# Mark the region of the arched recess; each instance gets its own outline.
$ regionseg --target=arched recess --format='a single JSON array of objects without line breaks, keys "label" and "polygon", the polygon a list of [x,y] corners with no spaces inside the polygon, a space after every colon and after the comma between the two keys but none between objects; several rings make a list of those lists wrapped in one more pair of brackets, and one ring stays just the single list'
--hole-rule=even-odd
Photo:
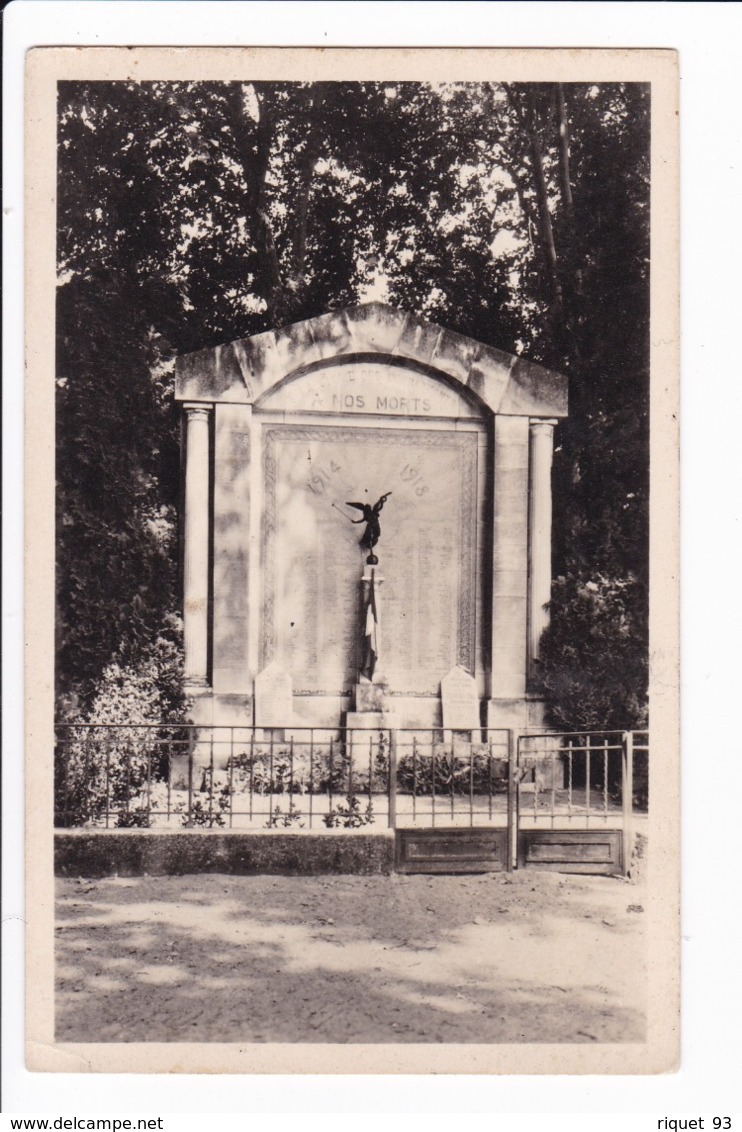
[{"label": "arched recess", "polygon": [[361,580],[368,551],[359,546],[364,526],[353,503],[371,503],[389,494],[380,517],[382,534],[378,547],[377,592],[382,627],[379,665],[403,721],[431,725],[438,721],[440,681],[457,664],[478,675],[484,692],[484,581],[490,528],[486,512],[491,443],[491,415],[471,394],[432,369],[387,356],[363,354],[315,363],[274,386],[255,403],[253,417],[261,463],[255,493],[262,493],[260,616],[257,663],[261,670],[272,662],[291,674],[297,711],[305,720],[326,721],[348,710],[360,667],[362,634]]}]

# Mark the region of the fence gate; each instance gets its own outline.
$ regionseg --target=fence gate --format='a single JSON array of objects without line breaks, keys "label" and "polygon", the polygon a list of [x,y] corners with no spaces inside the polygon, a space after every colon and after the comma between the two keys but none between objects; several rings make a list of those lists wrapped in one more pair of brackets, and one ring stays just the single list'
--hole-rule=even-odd
[{"label": "fence gate", "polygon": [[529,868],[574,873],[612,874],[629,872],[635,824],[646,816],[648,752],[646,732],[516,734],[508,731],[491,733],[482,744],[454,735],[447,742],[421,747],[419,736],[407,736],[399,742],[396,754],[396,860],[398,871],[434,873],[484,872]]},{"label": "fence gate", "polygon": [[397,731],[393,760],[395,791],[396,869],[404,873],[466,873],[504,871],[515,866],[515,765],[516,749],[512,732],[490,730],[484,741],[478,732],[439,732]]},{"label": "fence gate", "polygon": [[[606,732],[602,733],[548,733],[519,736],[516,745],[515,775],[517,784],[516,827],[517,866],[566,872],[608,874],[627,873],[631,862],[636,803],[646,810],[646,778],[648,747],[644,732]],[[641,774],[634,783],[634,757]]]}]

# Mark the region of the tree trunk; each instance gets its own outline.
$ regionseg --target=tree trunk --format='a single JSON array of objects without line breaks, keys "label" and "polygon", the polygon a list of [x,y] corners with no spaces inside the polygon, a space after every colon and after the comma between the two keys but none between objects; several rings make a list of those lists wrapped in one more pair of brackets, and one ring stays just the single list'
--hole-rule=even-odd
[{"label": "tree trunk", "polygon": [[256,288],[264,299],[273,325],[281,326],[291,319],[291,301],[282,276],[280,264],[268,212],[266,181],[273,139],[273,118],[267,92],[257,82],[254,87],[259,110],[256,143],[250,141],[245,122],[242,84],[230,86],[227,98],[228,112],[237,154],[241,164],[247,187],[246,218],[251,231],[260,266]]},{"label": "tree trunk", "polygon": [[322,144],[322,133],[319,115],[325,96],[324,84],[319,83],[315,85],[309,101],[308,112],[311,124],[309,128],[306,143],[300,162],[299,189],[297,199],[295,233],[292,260],[292,281],[297,294],[301,295],[305,288],[304,279],[306,268],[306,259],[309,205],[314,168],[320,153]]},{"label": "tree trunk", "polygon": [[573,202],[570,172],[570,152],[569,125],[562,83],[555,84],[558,116],[559,123],[560,187],[563,206],[570,223],[573,223]]},{"label": "tree trunk", "polygon": [[548,193],[543,162],[543,153],[538,132],[536,108],[531,87],[527,85],[525,91],[527,113],[522,119],[526,128],[537,200],[540,233],[543,253],[546,262],[552,294],[552,313],[557,317],[561,312],[563,303],[561,286],[559,276],[557,254],[548,202]]}]

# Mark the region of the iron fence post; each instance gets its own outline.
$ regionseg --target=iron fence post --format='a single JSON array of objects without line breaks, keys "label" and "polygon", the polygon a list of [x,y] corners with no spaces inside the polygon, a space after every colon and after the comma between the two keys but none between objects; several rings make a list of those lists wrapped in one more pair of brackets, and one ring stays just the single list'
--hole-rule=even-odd
[{"label": "iron fence post", "polygon": [[151,797],[152,750],[148,746],[147,753],[147,760],[146,797],[146,803],[147,825],[149,826],[151,822],[151,812],[152,812]]},{"label": "iron fence post", "polygon": [[231,829],[233,825],[233,800],[234,788],[233,784],[234,778],[234,727],[230,726],[230,743],[229,766],[228,784],[229,794],[229,828]]},{"label": "iron fence post", "polygon": [[397,818],[397,735],[396,728],[389,731],[389,770],[388,793],[388,822],[389,828],[395,829]]},{"label": "iron fence post", "polygon": [[516,779],[517,771],[517,750],[515,734],[511,728],[507,732],[508,754],[508,786],[507,809],[507,871],[512,872],[517,866],[518,818],[517,783]]},{"label": "iron fence post", "polygon": [[630,871],[633,847],[633,731],[627,731],[622,734],[622,820],[623,832],[622,836],[623,848],[623,872],[627,877]]},{"label": "iron fence post", "polygon": [[105,767],[106,778],[105,818],[105,828],[109,829],[110,807],[110,744],[106,744],[106,769]]},{"label": "iron fence post", "polygon": [[193,784],[194,762],[194,751],[195,745],[193,735],[189,736],[188,751],[188,788],[187,811],[185,828],[193,828],[193,823],[192,817],[193,811]]}]

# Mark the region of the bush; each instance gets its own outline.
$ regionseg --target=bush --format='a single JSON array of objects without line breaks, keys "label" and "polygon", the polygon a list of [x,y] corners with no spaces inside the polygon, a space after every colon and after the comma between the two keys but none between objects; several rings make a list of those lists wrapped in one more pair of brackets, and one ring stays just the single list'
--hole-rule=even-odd
[{"label": "bush", "polygon": [[100,820],[106,811],[116,813],[119,825],[143,825],[142,792],[148,780],[163,778],[167,772],[166,745],[160,741],[166,734],[165,719],[174,724],[184,717],[187,705],[182,690],[180,647],[176,635],[179,625],[174,618],[138,663],[124,663],[119,657],[110,662],[104,670],[90,708],[85,714],[68,711],[63,718],[66,727],[60,728],[55,763],[55,809],[57,824],[77,825]]},{"label": "bush", "polygon": [[321,793],[347,794],[350,784],[362,791],[370,789],[386,790],[388,775],[388,744],[385,736],[382,732],[374,741],[370,763],[366,753],[356,752],[352,768],[349,750],[345,741],[311,747],[307,742],[297,742],[293,746],[283,743],[275,747],[271,756],[269,745],[264,741],[236,754],[232,763],[236,789],[248,789],[259,795]]},{"label": "bush", "polygon": [[644,728],[647,724],[647,681],[648,675],[646,594],[634,574],[623,578],[599,575],[588,579],[581,577],[557,577],[552,589],[551,622],[541,642],[540,679],[546,698],[550,724],[567,730],[598,731]]}]

